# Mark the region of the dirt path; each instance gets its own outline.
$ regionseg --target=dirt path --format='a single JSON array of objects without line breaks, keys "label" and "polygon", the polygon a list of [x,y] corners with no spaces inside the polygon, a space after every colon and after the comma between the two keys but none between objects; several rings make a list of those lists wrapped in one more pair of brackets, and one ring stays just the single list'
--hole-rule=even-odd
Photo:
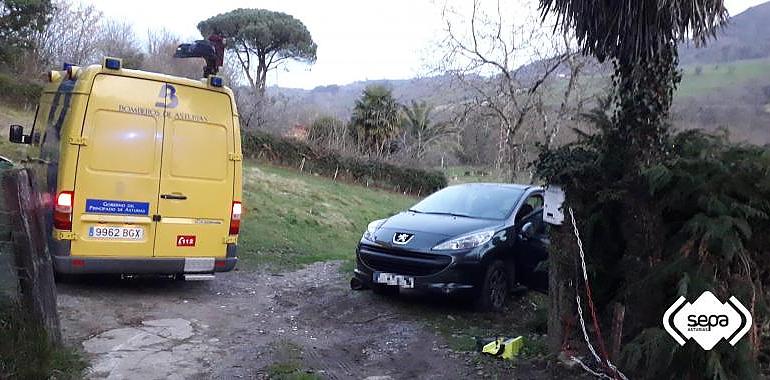
[{"label": "dirt path", "polygon": [[[466,353],[453,352],[435,331],[411,315],[414,304],[423,300],[399,300],[384,298],[368,292],[350,291],[337,263],[318,263],[296,272],[278,275],[244,271],[218,275],[216,280],[205,282],[178,282],[160,279],[139,279],[125,280],[98,278],[59,286],[59,305],[65,339],[72,344],[82,346],[92,363],[90,378],[130,378],[144,380],[174,378],[265,378],[283,373],[311,373],[321,378],[335,379],[362,378],[389,379],[456,379],[485,376],[494,373],[482,367]],[[515,378],[547,378],[545,369],[522,366]],[[508,370],[496,376],[514,378]]]}]

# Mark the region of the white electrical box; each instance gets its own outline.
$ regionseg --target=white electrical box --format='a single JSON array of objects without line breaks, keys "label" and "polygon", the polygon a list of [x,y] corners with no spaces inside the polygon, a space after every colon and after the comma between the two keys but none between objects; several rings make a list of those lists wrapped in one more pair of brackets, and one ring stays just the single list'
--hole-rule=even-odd
[{"label": "white electrical box", "polygon": [[543,218],[545,222],[554,225],[561,225],[564,221],[564,211],[563,206],[565,199],[565,194],[561,187],[557,185],[550,185],[545,189],[544,196],[544,205]]}]

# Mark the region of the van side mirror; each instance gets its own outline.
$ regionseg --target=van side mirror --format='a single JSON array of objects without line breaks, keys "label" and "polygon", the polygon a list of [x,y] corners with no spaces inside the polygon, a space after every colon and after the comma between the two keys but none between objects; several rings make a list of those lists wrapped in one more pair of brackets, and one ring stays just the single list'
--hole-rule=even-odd
[{"label": "van side mirror", "polygon": [[20,144],[31,144],[31,136],[24,135],[23,126],[19,125],[10,125],[9,142]]},{"label": "van side mirror", "polygon": [[521,229],[520,236],[524,238],[525,239],[531,239],[535,237],[535,227],[533,223],[532,222],[528,222],[523,225]]}]

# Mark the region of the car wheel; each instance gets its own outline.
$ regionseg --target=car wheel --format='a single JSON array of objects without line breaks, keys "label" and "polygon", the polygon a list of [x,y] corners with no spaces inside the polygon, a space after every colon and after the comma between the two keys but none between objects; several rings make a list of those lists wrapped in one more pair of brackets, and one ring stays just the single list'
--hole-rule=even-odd
[{"label": "car wheel", "polygon": [[502,261],[497,260],[488,265],[484,278],[480,294],[476,302],[477,309],[484,311],[498,311],[503,309],[506,303],[510,286],[509,285],[508,271]]},{"label": "car wheel", "polygon": [[399,294],[399,288],[395,286],[391,286],[379,284],[372,284],[371,289],[375,294],[383,296],[395,296]]}]

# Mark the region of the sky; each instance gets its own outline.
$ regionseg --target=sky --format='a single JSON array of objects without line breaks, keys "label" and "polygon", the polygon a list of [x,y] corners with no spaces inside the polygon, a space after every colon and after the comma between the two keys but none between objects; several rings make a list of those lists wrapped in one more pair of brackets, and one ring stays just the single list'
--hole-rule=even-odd
[{"label": "sky", "polygon": [[[140,38],[144,38],[146,31],[164,28],[186,39],[201,39],[196,27],[198,22],[212,16],[238,8],[260,8],[288,13],[304,23],[318,46],[317,62],[313,65],[296,64],[271,72],[268,78],[268,85],[310,89],[317,86],[335,84],[342,85],[361,80],[412,78],[426,73],[426,62],[436,58],[431,53],[443,36],[444,23],[441,16],[444,0],[228,0],[206,1],[171,0],[136,0],[128,1],[102,0],[80,0],[84,3],[92,4],[108,17],[132,23]],[[731,15],[735,15],[766,0],[724,0]],[[459,4],[462,0],[445,0],[452,4]]]}]

